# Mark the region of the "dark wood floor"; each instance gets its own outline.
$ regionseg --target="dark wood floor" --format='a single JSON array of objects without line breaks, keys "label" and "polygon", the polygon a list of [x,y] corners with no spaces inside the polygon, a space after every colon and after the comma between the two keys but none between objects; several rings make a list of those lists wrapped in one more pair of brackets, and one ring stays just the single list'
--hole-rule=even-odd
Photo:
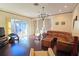
[{"label": "dark wood floor", "polygon": [[30,39],[26,37],[22,39],[21,38],[20,42],[12,45],[13,44],[8,44],[4,47],[0,49],[0,56],[29,56],[30,50],[30,48],[34,48],[36,50],[41,50],[41,45],[40,41]]}]

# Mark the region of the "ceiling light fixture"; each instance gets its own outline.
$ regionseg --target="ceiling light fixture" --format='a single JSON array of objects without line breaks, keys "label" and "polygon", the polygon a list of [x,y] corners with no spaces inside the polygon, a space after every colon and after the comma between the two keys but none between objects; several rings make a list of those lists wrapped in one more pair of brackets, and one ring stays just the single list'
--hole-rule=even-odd
[{"label": "ceiling light fixture", "polygon": [[45,12],[44,8],[45,10],[45,7],[42,7],[42,11],[40,15],[38,15],[39,18],[43,20],[45,20],[45,18],[49,15]]},{"label": "ceiling light fixture", "polygon": [[43,20],[42,23],[43,21],[42,26],[40,30],[38,30],[38,22],[37,20],[37,25],[36,34],[37,36],[41,35],[40,39],[41,37],[41,41],[43,39],[43,35],[42,34],[47,32],[45,22],[46,18],[47,20],[48,15],[45,11],[45,9],[44,11],[45,7],[42,7],[42,11],[41,12],[38,16],[39,21],[40,20]]}]

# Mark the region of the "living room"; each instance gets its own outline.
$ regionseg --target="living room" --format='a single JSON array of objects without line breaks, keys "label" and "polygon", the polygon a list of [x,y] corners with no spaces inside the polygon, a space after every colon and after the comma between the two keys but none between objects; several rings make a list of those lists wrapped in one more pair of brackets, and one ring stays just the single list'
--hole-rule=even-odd
[{"label": "living room", "polygon": [[[0,3],[0,24],[1,42],[3,39],[7,39],[4,43],[2,42],[4,44],[1,44],[0,53],[1,56],[36,56],[34,55],[39,56],[63,56],[61,55],[68,56],[78,56],[79,50],[79,20],[78,21],[79,17],[79,13],[78,15],[79,9],[79,4],[75,3]],[[14,38],[12,38],[13,33],[17,38],[18,36],[18,40],[14,40]],[[54,39],[56,39],[56,42],[54,42]],[[49,53],[46,52],[48,51]],[[6,41],[6,45],[5,43]],[[20,42],[17,42],[18,41]]]}]

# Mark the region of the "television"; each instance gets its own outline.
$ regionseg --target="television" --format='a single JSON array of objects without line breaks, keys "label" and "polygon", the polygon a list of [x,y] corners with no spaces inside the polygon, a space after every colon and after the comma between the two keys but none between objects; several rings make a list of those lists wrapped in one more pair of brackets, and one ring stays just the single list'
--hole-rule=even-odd
[{"label": "television", "polygon": [[6,36],[5,35],[5,31],[4,27],[0,27],[0,37]]}]

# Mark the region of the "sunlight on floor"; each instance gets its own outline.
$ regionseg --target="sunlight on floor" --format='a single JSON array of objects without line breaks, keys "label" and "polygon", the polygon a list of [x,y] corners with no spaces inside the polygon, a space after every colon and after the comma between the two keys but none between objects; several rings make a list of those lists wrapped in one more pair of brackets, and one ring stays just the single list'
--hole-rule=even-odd
[{"label": "sunlight on floor", "polygon": [[17,44],[15,45],[13,45],[11,49],[12,55],[17,55],[15,56],[20,55],[21,56],[25,54],[25,50],[24,47],[21,46]]},{"label": "sunlight on floor", "polygon": [[28,49],[30,44],[29,43],[29,39],[26,37],[22,37],[24,38],[21,38],[19,43],[16,43],[12,45],[10,45],[11,49],[10,52],[11,50],[11,55],[20,56],[22,56],[26,54],[27,53],[27,49]]},{"label": "sunlight on floor", "polygon": [[30,43],[29,45],[29,41],[27,37],[22,37],[20,40],[19,44],[22,46],[27,47],[29,47]]}]

